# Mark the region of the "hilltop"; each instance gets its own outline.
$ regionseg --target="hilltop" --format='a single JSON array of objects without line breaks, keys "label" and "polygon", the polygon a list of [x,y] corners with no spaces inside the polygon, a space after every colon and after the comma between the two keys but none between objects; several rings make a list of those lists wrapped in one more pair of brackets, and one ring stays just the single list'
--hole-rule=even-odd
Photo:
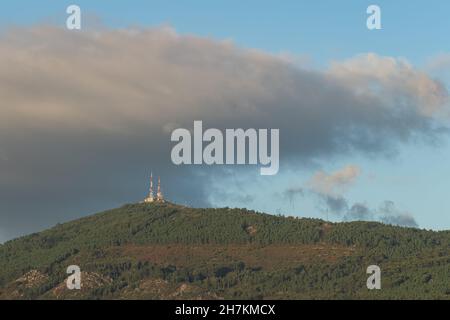
[{"label": "hilltop", "polygon": [[[0,299],[253,299],[315,299],[320,298],[343,299],[393,299],[408,298],[431,299],[450,299],[450,231],[439,232],[391,226],[375,222],[330,223],[322,220],[275,216],[244,209],[197,209],[166,203],[130,204],[67,223],[60,224],[48,230],[12,240],[0,246]],[[72,264],[79,265],[82,271],[82,290],[71,291],[65,288],[66,268]],[[369,291],[366,287],[366,267],[373,264],[379,265],[382,271],[382,290]]]}]

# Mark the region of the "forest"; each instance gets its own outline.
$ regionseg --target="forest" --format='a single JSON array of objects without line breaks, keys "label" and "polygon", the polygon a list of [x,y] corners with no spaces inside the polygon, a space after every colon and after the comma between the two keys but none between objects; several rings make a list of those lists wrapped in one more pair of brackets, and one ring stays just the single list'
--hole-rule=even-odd
[{"label": "forest", "polygon": [[[277,216],[236,208],[191,208],[168,203],[156,204],[131,204],[56,226],[50,229],[13,240],[0,246],[0,299],[446,299],[450,299],[450,231],[431,231],[387,225],[376,222],[356,222],[332,223],[323,220]],[[81,290],[68,290],[65,286],[66,270],[69,265],[81,266],[83,282]],[[382,290],[368,290],[366,268],[370,265],[379,265],[382,273]]]}]

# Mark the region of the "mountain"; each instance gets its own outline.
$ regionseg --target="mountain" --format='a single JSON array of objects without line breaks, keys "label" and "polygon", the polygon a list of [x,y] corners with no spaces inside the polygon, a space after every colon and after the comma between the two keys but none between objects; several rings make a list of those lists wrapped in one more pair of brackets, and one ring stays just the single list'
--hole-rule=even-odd
[{"label": "mountain", "polygon": [[[0,245],[0,299],[323,299],[450,299],[450,231],[439,232],[391,226],[375,222],[330,223],[322,220],[275,216],[244,209],[198,209],[167,203],[130,204],[57,226],[45,231],[16,239]],[[82,290],[67,290],[65,282],[68,276],[66,270],[69,265],[77,265],[81,268]],[[370,265],[378,265],[381,269],[382,290],[368,290],[366,269]]]}]

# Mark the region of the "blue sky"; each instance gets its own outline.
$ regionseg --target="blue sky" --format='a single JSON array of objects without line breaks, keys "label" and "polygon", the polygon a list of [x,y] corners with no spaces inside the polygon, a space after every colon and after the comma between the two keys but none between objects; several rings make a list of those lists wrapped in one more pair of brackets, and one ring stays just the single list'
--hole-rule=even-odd
[{"label": "blue sky", "polygon": [[[66,19],[65,8],[71,4],[78,4],[85,14],[98,17],[106,25],[114,27],[126,27],[131,25],[154,26],[169,24],[181,33],[190,33],[222,39],[229,38],[246,47],[259,48],[273,52],[289,52],[301,55],[310,55],[313,60],[320,64],[325,63],[330,60],[346,58],[356,53],[373,51],[382,55],[403,56],[416,64],[422,64],[432,55],[450,50],[447,33],[450,28],[448,16],[450,5],[447,1],[436,0],[431,3],[423,0],[373,1],[354,0],[346,1],[254,1],[173,1],[122,1],[114,0],[62,1],[42,0],[38,5],[31,1],[18,1],[3,3],[0,13],[0,20],[3,25],[19,25],[40,23],[46,21],[63,25]],[[366,9],[371,3],[381,6],[383,31],[369,32],[366,27]]]},{"label": "blue sky", "polygon": [[[317,69],[325,69],[331,61],[349,59],[359,54],[372,52],[382,56],[403,57],[416,67],[439,75],[442,81],[449,81],[448,70],[428,70],[430,62],[436,55],[450,53],[448,35],[450,28],[450,2],[445,0],[424,1],[420,0],[382,1],[365,1],[361,0],[345,1],[265,1],[261,0],[237,1],[111,1],[90,0],[68,1],[42,0],[38,2],[18,0],[0,4],[0,27],[6,29],[16,26],[31,26],[43,23],[64,26],[66,17],[65,8],[72,3],[81,6],[85,25],[94,25],[97,18],[106,26],[114,28],[133,26],[153,27],[170,24],[179,34],[191,34],[218,39],[232,39],[239,47],[256,48],[275,54],[289,54]],[[349,163],[356,163],[361,169],[361,175],[345,194],[350,203],[363,202],[374,209],[387,199],[394,201],[398,210],[412,213],[421,228],[450,229],[450,198],[446,195],[450,189],[450,140],[446,138],[434,147],[421,142],[399,146],[394,157],[370,157],[356,154],[320,161],[320,168],[327,172],[334,172]],[[310,178],[312,171],[305,168],[295,171],[295,178],[290,174],[281,172],[276,182],[259,177],[241,184],[257,199],[249,206],[260,210],[305,216],[323,217],[323,213],[318,210],[314,199],[306,197],[297,199],[294,207],[285,201],[263,201],[275,190],[304,183]],[[382,12],[382,30],[369,31],[366,27],[366,7],[371,4],[380,5]],[[238,201],[231,204],[216,198],[215,205],[245,206]],[[263,190],[255,188],[255,180],[268,187]],[[449,82],[444,83],[449,89]]]}]

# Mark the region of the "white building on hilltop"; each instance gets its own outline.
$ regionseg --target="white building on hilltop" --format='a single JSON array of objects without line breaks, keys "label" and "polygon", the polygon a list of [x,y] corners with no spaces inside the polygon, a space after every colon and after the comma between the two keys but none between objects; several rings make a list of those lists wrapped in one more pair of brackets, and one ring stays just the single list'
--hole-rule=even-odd
[{"label": "white building on hilltop", "polygon": [[154,197],[153,186],[153,177],[151,172],[150,181],[150,185],[149,194],[147,198],[145,198],[143,202],[145,203],[160,202],[165,202],[163,194],[161,190],[160,177],[158,177],[158,181],[156,198]]}]

